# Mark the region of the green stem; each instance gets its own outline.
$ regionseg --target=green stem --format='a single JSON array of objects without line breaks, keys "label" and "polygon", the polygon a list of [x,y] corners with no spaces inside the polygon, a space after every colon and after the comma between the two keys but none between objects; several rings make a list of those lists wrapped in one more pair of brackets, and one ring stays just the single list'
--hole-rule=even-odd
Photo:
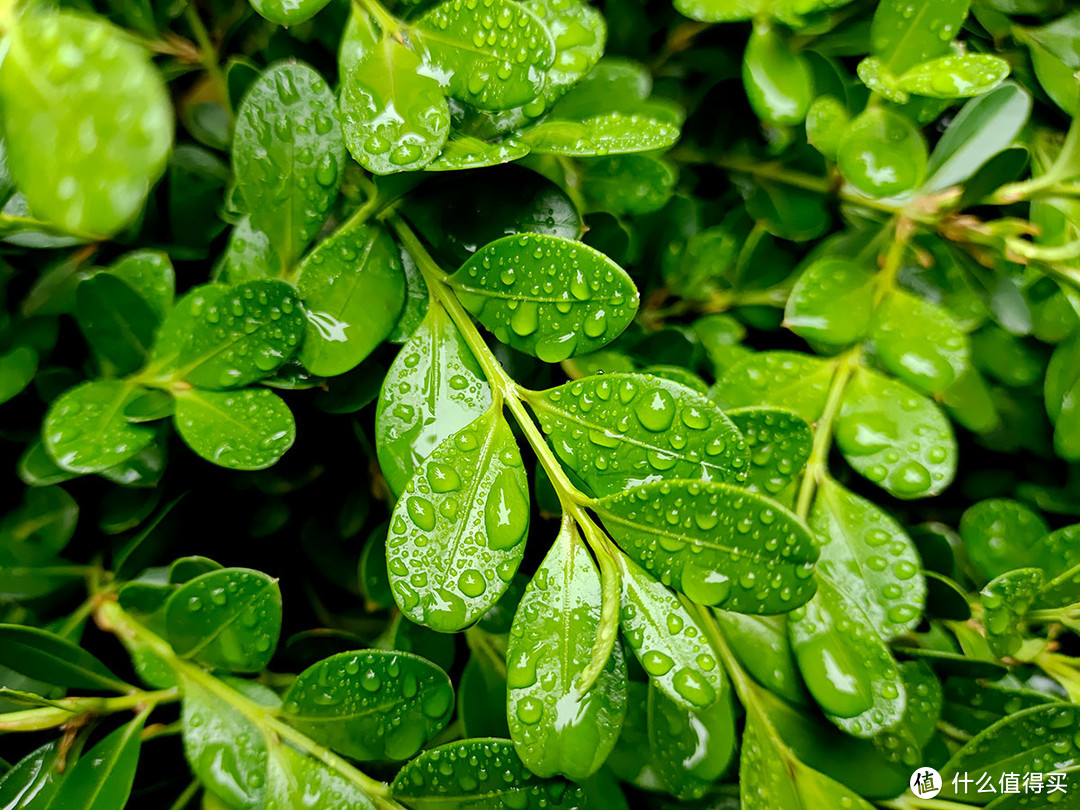
[{"label": "green stem", "polygon": [[1062,184],[1066,181],[1072,180],[1076,173],[1076,167],[1080,160],[1080,109],[1072,121],[1062,148],[1055,161],[1044,174],[1025,181],[1007,184],[996,191],[990,198],[990,202],[1000,205],[1010,204],[1040,196],[1046,193],[1055,194],[1063,192]]},{"label": "green stem", "polygon": [[400,41],[402,37],[402,24],[396,17],[389,12],[376,0],[353,0],[354,6],[359,10],[368,14],[375,19],[382,31],[386,34]]},{"label": "green stem", "polygon": [[0,731],[35,731],[62,726],[81,715],[100,715],[111,714],[146,706],[153,707],[159,704],[174,702],[180,698],[179,689],[172,688],[152,691],[137,690],[125,695],[107,698],[91,697],[70,697],[57,700],[54,706],[0,714]]},{"label": "green stem", "polygon": [[815,425],[813,446],[804,471],[797,499],[796,512],[804,521],[808,516],[817,487],[823,482],[828,473],[827,466],[828,457],[832,442],[833,425],[838,414],[843,394],[855,368],[859,364],[860,348],[855,347],[837,359],[830,388],[823,413]]},{"label": "green stem", "polygon": [[391,225],[421,271],[431,293],[447,312],[482,369],[493,390],[493,398],[497,407],[505,404],[514,417],[550,480],[564,512],[578,524],[599,565],[602,585],[602,599],[600,623],[589,664],[581,674],[577,687],[583,695],[591,688],[610,655],[616,639],[618,623],[620,580],[615,549],[603,531],[587,512],[586,506],[594,502],[571,482],[524,404],[535,393],[517,384],[500,365],[450,286],[450,278],[437,264],[408,225],[398,216],[390,218]]},{"label": "green stem", "polygon": [[223,108],[231,119],[233,115],[227,84],[224,74],[220,67],[218,50],[213,43],[205,26],[194,5],[194,0],[188,0],[185,10],[185,17],[191,29],[197,45],[199,54],[199,61],[216,88]]},{"label": "green stem", "polygon": [[366,775],[329,749],[317,743],[276,717],[271,709],[255,702],[233,689],[200,667],[179,657],[168,643],[131,617],[114,600],[101,603],[96,615],[100,627],[145,648],[164,661],[177,675],[181,683],[185,681],[195,684],[224,702],[244,716],[270,739],[280,738],[321,762],[373,798],[378,805],[386,810],[403,810],[400,805],[389,797],[389,785]]},{"label": "green stem", "polygon": [[169,810],[183,810],[189,805],[200,789],[201,785],[198,780],[193,780],[174,802],[170,806]]}]

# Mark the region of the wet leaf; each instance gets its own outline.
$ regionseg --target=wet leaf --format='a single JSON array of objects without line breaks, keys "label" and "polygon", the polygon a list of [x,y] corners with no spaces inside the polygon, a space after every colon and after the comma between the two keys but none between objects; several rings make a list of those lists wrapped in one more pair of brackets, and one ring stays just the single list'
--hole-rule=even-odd
[{"label": "wet leaf", "polygon": [[820,554],[818,568],[846,598],[849,603],[859,605],[884,640],[888,641],[915,628],[921,619],[926,599],[926,583],[920,571],[921,561],[914,545],[898,521],[869,501],[856,495],[828,478],[819,486],[809,522],[819,542]]},{"label": "wet leaf", "polygon": [[442,670],[419,656],[378,650],[360,650],[336,654],[309,667],[300,674],[283,697],[283,718],[319,743],[351,758],[361,760],[405,760],[415,755],[423,744],[443,728],[449,720],[454,705],[454,694],[449,679]]},{"label": "wet leaf", "polygon": [[337,105],[329,86],[315,70],[301,63],[278,62],[264,71],[247,91],[238,111],[232,147],[237,196],[254,229],[267,235],[280,261],[279,270],[289,270],[321,226],[340,185],[344,164],[345,148],[337,115]]},{"label": "wet leaf", "polygon": [[621,334],[637,312],[638,294],[633,282],[619,266],[592,247],[560,237],[538,234],[523,234],[502,238],[481,248],[448,281],[463,304],[498,340],[551,364],[601,348]]},{"label": "wet leaf", "polygon": [[532,774],[520,760],[509,740],[480,738],[450,743],[424,752],[404,766],[391,785],[391,795],[415,810],[440,810],[450,805],[466,810],[497,810],[503,806],[532,810],[555,808],[562,810],[580,810],[584,805],[584,797],[580,787],[561,779],[543,779]]},{"label": "wet leaf", "polygon": [[31,678],[45,683],[80,689],[118,691],[127,691],[131,687],[118,678],[95,657],[68,639],[46,630],[15,624],[0,624],[0,665]]},{"label": "wet leaf", "polygon": [[222,285],[205,285],[194,289],[183,298],[163,325],[150,368],[203,388],[219,390],[240,387],[264,378],[282,366],[296,350],[304,335],[305,319],[293,288],[283,281],[265,279],[230,287]]},{"label": "wet leaf", "polygon": [[673,593],[630,560],[620,555],[618,560],[622,577],[620,625],[623,634],[654,686],[670,700],[689,711],[700,711],[708,708],[724,695],[727,685],[722,669],[696,620]]},{"label": "wet leaf", "polygon": [[775,497],[787,487],[803,469],[811,453],[813,436],[809,424],[791,411],[775,408],[740,408],[727,411],[727,415],[735,425],[746,443],[750,461],[746,484],[749,489]]},{"label": "wet leaf", "polygon": [[898,665],[877,629],[878,624],[860,603],[853,601],[827,578],[819,575],[817,593],[811,601],[791,613],[789,624],[793,650],[807,687],[827,716],[843,730],[857,737],[869,738],[896,726],[903,717],[906,699]]},{"label": "wet leaf", "polygon": [[76,762],[70,773],[63,781],[49,806],[51,810],[123,810],[127,805],[134,781],[141,748],[141,735],[146,715],[140,715],[109,734]]},{"label": "wet leaf", "polygon": [[375,174],[385,174],[422,168],[438,156],[447,140],[450,127],[450,117],[446,99],[438,81],[421,71],[421,57],[389,34],[379,31],[373,19],[366,13],[354,9],[345,36],[351,49],[349,59],[342,57],[341,118],[345,142],[351,155],[364,167]]},{"label": "wet leaf", "polygon": [[387,543],[388,568],[395,599],[407,618],[442,632],[454,632],[473,624],[506,590],[522,559],[530,515],[528,489],[519,449],[500,409],[491,407],[465,427],[445,438],[417,469],[394,508]]},{"label": "wet leaf", "polygon": [[[173,138],[173,112],[164,83],[145,50],[121,30],[102,19],[68,13],[49,13],[23,15],[10,31],[9,46],[0,75],[0,94],[8,164],[12,175],[35,215],[77,234],[108,237],[128,224],[138,215],[151,187],[162,173]],[[47,163],[39,160],[43,150],[51,156]]]},{"label": "wet leaf", "polygon": [[772,616],[759,616],[718,610],[714,610],[714,616],[722,629],[725,639],[746,671],[759,683],[773,693],[796,705],[806,705],[809,700],[791,648],[786,615]]},{"label": "wet leaf", "polygon": [[922,134],[910,121],[899,114],[880,107],[871,107],[855,118],[838,146],[837,161],[843,177],[860,191],[873,198],[890,197],[915,189],[922,181],[927,163],[927,146]]},{"label": "wet leaf", "polygon": [[699,798],[724,774],[735,753],[736,734],[734,710],[730,688],[725,684],[719,698],[710,708],[689,709],[669,699],[653,682],[648,697],[648,735],[653,764],[660,782],[666,791],[681,799]]},{"label": "wet leaf", "polygon": [[487,410],[491,402],[490,388],[470,350],[443,308],[433,301],[421,324],[395,359],[384,381],[376,415],[377,446],[380,466],[392,491],[399,495],[423,461],[449,436],[463,428]]},{"label": "wet leaf", "polygon": [[784,316],[784,325],[806,340],[837,347],[850,345],[862,339],[869,331],[874,312],[875,279],[872,275],[852,261],[842,258],[821,258],[809,264],[800,276],[787,300]]},{"label": "wet leaf", "polygon": [[785,612],[811,598],[815,587],[811,572],[818,553],[808,531],[794,514],[768,498],[728,484],[681,481],[663,481],[637,487],[599,500],[592,506],[614,538],[647,573],[681,591],[696,602],[742,612],[763,613]]},{"label": "wet leaf", "polygon": [[448,140],[436,158],[424,167],[429,171],[454,171],[498,165],[511,162],[524,157],[529,153],[529,147],[517,138],[508,138],[491,144],[470,136],[456,134]]},{"label": "wet leaf", "polygon": [[748,457],[746,447],[733,423],[708,398],[680,384],[643,374],[605,374],[585,378],[530,396],[529,401],[549,441],[562,462],[600,497],[621,492],[629,487],[661,478],[741,483],[745,480]]},{"label": "wet leaf", "polygon": [[908,70],[896,80],[898,88],[908,93],[938,98],[965,98],[981,95],[993,89],[1003,81],[1010,71],[1009,64],[1002,58],[988,54],[965,54],[961,55],[940,57],[918,65]]},{"label": "wet leaf", "polygon": [[111,264],[104,272],[123,281],[138,293],[149,306],[159,321],[164,319],[172,308],[175,294],[175,272],[168,254],[162,251],[145,249],[128,252]]},{"label": "wet leaf", "polygon": [[40,564],[54,557],[67,545],[75,530],[79,513],[78,503],[60,486],[39,486],[25,491],[22,505],[0,518],[0,552],[8,561],[31,565]]},{"label": "wet leaf", "polygon": [[582,188],[591,207],[617,214],[646,214],[661,210],[671,197],[678,178],[678,171],[672,163],[646,154],[631,154],[597,158],[589,162],[584,171],[582,183]]},{"label": "wet leaf", "polygon": [[26,755],[0,777],[0,806],[21,810],[49,810],[58,789],[71,772],[70,767],[62,771],[58,769],[60,739],[49,742]]},{"label": "wet leaf", "polygon": [[993,579],[1014,569],[1046,564],[1052,569],[1051,575],[1058,573],[1060,549],[1051,549],[1045,541],[1051,531],[1041,516],[1025,504],[1013,500],[994,498],[980,501],[966,510],[962,516],[959,527],[970,562],[985,580]]},{"label": "wet leaf", "polygon": [[111,468],[132,457],[150,444],[154,437],[153,430],[128,423],[123,414],[124,407],[142,393],[139,388],[125,381],[113,380],[96,380],[87,382],[68,390],[51,404],[42,427],[43,443],[50,458],[63,470],[78,473],[98,472]]},{"label": "wet leaf", "polygon": [[259,15],[274,23],[287,26],[302,23],[314,16],[327,4],[328,0],[250,0],[252,6]]},{"label": "wet leaf", "polygon": [[984,613],[983,621],[986,631],[986,636],[991,652],[999,658],[1010,656],[1019,651],[1023,643],[1026,629],[1024,618],[1033,605],[1045,581],[1043,573],[1039,568],[1017,568],[997,577],[982,589],[981,596]]},{"label": "wet leaf", "polygon": [[449,95],[480,109],[499,110],[520,106],[536,99],[543,89],[547,70],[554,64],[555,46],[551,35],[538,17],[523,6],[508,0],[480,0],[477,7],[467,6],[465,0],[446,0],[420,16],[410,34],[418,41],[423,60],[432,70],[446,77]]},{"label": "wet leaf", "polygon": [[276,580],[260,572],[241,568],[226,568],[202,574],[188,581],[172,593],[165,606],[167,637],[177,654],[185,658],[190,658],[206,666],[229,672],[257,672],[268,664],[274,653],[281,627],[281,596]]},{"label": "wet leaf", "polygon": [[174,420],[178,432],[191,449],[204,458],[220,466],[241,470],[259,470],[273,465],[292,446],[296,432],[293,414],[283,400],[270,390],[259,388],[217,392],[193,388],[177,392]]},{"label": "wet leaf", "polygon": [[805,119],[813,97],[813,79],[809,65],[779,30],[768,24],[761,24],[754,27],[743,56],[742,77],[750,104],[756,114],[763,122],[780,126],[791,126],[799,124]]},{"label": "wet leaf", "polygon": [[877,357],[885,368],[920,392],[928,394],[940,393],[956,380],[969,365],[970,346],[966,335],[944,307],[897,289],[887,296],[874,312],[874,321],[871,333]]},{"label": "wet leaf", "polygon": [[141,368],[150,356],[159,319],[149,303],[136,290],[116,276],[106,273],[100,273],[78,284],[76,295],[76,318],[86,339],[107,365],[122,374],[129,374]]},{"label": "wet leaf", "polygon": [[352,781],[314,757],[304,755],[284,744],[270,746],[266,782],[266,807],[276,810],[306,810],[310,807],[340,807],[352,810],[376,810],[377,806],[371,797]]},{"label": "wet leaf", "polygon": [[871,32],[871,47],[873,55],[879,58],[892,74],[900,75],[911,68],[948,53],[950,41],[959,34],[960,28],[967,16],[970,0],[951,0],[930,4],[911,3],[906,0],[886,0],[879,4],[873,18]]},{"label": "wet leaf", "polygon": [[396,247],[385,231],[375,226],[363,225],[343,228],[317,246],[299,265],[296,280],[297,290],[306,310],[307,328],[298,358],[311,373],[326,377],[341,374],[355,367],[389,336],[397,321],[405,300],[405,277]]},{"label": "wet leaf", "polygon": [[514,747],[528,769],[539,776],[565,775],[579,782],[597,770],[612,750],[627,709],[626,672],[621,646],[617,643],[593,686],[583,695],[577,685],[591,658],[594,641],[600,628],[601,584],[597,569],[572,520],[564,517],[559,535],[526,589],[511,626],[507,652],[507,716]]},{"label": "wet leaf", "polygon": [[950,424],[936,404],[902,384],[865,369],[858,369],[845,390],[836,427],[836,443],[846,459],[859,473],[897,497],[908,499],[935,495],[951,483],[957,465],[957,447]]},{"label": "wet leaf", "polygon": [[522,139],[534,154],[549,154],[567,157],[587,157],[644,152],[671,147],[679,137],[679,127],[667,121],[638,113],[611,112],[576,120],[550,118],[525,132]]},{"label": "wet leaf", "polygon": [[725,410],[750,407],[772,407],[793,411],[810,424],[814,422],[822,415],[835,367],[832,362],[797,352],[776,351],[752,354],[728,368],[710,392],[712,399]]}]

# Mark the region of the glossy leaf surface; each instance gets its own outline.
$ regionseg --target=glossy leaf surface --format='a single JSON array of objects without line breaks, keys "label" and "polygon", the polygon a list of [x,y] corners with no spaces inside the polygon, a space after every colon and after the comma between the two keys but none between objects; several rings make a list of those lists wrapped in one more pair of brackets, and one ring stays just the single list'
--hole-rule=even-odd
[{"label": "glossy leaf surface", "polygon": [[105,667],[103,663],[68,639],[45,630],[13,624],[0,624],[0,665],[42,682],[83,689],[98,690],[124,691],[129,687]]},{"label": "glossy leaf surface", "polygon": [[572,356],[595,351],[616,338],[631,321],[638,307],[638,293],[632,281],[618,265],[593,248],[567,239],[539,234],[523,234],[502,238],[483,247],[451,277],[450,282],[463,305],[501,341],[548,362],[558,362]]},{"label": "glossy leaf surface", "polygon": [[594,685],[583,695],[577,685],[590,660],[593,644],[600,627],[601,585],[599,573],[573,522],[564,518],[560,533],[526,589],[511,626],[507,654],[507,717],[514,746],[527,768],[538,776],[564,775],[579,781],[596,771],[612,749],[627,709],[626,672],[621,646],[617,643]]},{"label": "glossy leaf surface", "polygon": [[134,781],[141,747],[141,739],[145,718],[141,716],[117,729],[104,738],[75,763],[71,773],[64,779],[49,807],[55,810],[123,810],[127,805]]},{"label": "glossy leaf surface", "polygon": [[383,229],[365,225],[341,230],[319,244],[298,266],[296,284],[307,315],[307,327],[298,358],[311,373],[321,376],[336,376],[352,369],[368,356],[389,334],[398,320],[406,295],[405,277],[397,249]]},{"label": "glossy leaf surface", "polygon": [[604,374],[575,381],[530,397],[530,403],[557,456],[600,498],[661,477],[742,484],[745,479],[748,451],[736,427],[708,398],[682,385],[652,376],[632,374]]},{"label": "glossy leaf surface", "polygon": [[84,383],[65,392],[52,403],[42,427],[43,444],[51,459],[64,470],[79,473],[99,472],[112,467],[130,458],[150,444],[154,436],[153,431],[127,422],[123,415],[123,408],[141,393],[139,389],[123,381],[94,380]]},{"label": "glossy leaf surface", "polygon": [[395,599],[406,617],[444,633],[460,630],[477,620],[505,591],[523,557],[525,536],[529,525],[529,496],[521,455],[501,411],[491,407],[465,427],[445,438],[409,479],[391,517],[387,546],[388,568]]},{"label": "glossy leaf surface", "polygon": [[736,426],[747,446],[750,461],[746,483],[749,488],[775,497],[790,484],[804,467],[812,449],[812,432],[808,423],[793,412],[777,408],[741,408],[727,411],[727,415]]},{"label": "glossy leaf surface", "polygon": [[453,690],[445,673],[425,659],[411,654],[374,650],[360,650],[336,654],[314,664],[302,672],[283,697],[282,712],[289,723],[330,748],[358,760],[404,760],[414,756],[423,744],[447,724],[453,708]]},{"label": "glossy leaf surface", "polygon": [[813,567],[818,553],[806,527],[786,508],[760,495],[722,483],[664,481],[636,487],[600,500],[593,507],[614,539],[652,576],[682,592],[696,602],[744,612],[763,613],[784,612],[808,600],[814,592]]},{"label": "glossy leaf surface", "polygon": [[811,263],[800,276],[787,301],[784,317],[784,324],[794,332],[807,340],[835,346],[844,346],[859,341],[869,330],[872,316],[875,287],[873,276],[851,261],[837,258],[824,258]]},{"label": "glossy leaf surface", "polygon": [[270,390],[250,388],[237,391],[210,391],[195,389],[177,393],[174,420],[177,430],[189,447],[202,457],[220,466],[242,470],[258,470],[273,465],[292,446],[296,432],[293,414],[283,400]]}]

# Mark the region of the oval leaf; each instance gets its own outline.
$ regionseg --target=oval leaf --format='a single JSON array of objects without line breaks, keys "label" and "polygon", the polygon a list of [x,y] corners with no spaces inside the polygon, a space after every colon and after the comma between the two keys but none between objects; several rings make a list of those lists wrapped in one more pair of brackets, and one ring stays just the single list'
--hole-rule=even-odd
[{"label": "oval leaf", "polygon": [[766,497],[723,483],[675,481],[648,484],[599,500],[592,506],[616,541],[653,576],[701,604],[754,613],[783,613],[808,600],[814,592],[813,566],[818,554],[808,530],[794,514]]},{"label": "oval leaf", "polygon": [[615,339],[625,329],[638,309],[638,292],[623,269],[594,248],[564,238],[542,234],[521,234],[502,238],[481,248],[449,280],[464,307],[501,341],[547,362],[559,362],[575,355],[593,352]]},{"label": "oval leaf", "polygon": [[707,397],[683,385],[657,377],[640,374],[607,374],[589,377],[529,396],[529,402],[558,457],[598,496],[611,495],[637,485],[662,478],[743,483],[748,461],[747,448],[734,424]]},{"label": "oval leaf", "polygon": [[727,415],[739,430],[748,448],[750,463],[746,484],[749,490],[763,492],[774,497],[787,487],[802,470],[811,454],[813,435],[809,424],[793,412],[776,408],[741,408],[728,411]]},{"label": "oval leaf", "polygon": [[522,559],[530,515],[527,483],[518,445],[500,410],[492,407],[462,429],[443,440],[408,482],[391,518],[387,544],[388,568],[396,602],[408,618],[442,632],[455,632],[472,624],[492,606],[507,588]]},{"label": "oval leaf", "polygon": [[562,774],[579,782],[597,770],[613,748],[627,708],[626,671],[621,646],[617,643],[592,687],[582,695],[576,685],[590,661],[594,641],[600,628],[601,588],[599,573],[571,518],[564,517],[559,535],[525,591],[514,618],[507,649],[507,716],[513,745],[528,769],[541,777]]},{"label": "oval leaf", "polygon": [[87,382],[66,391],[51,404],[42,427],[42,440],[49,455],[62,470],[78,473],[99,472],[115,466],[136,455],[153,441],[154,433],[151,429],[131,424],[123,417],[123,408],[141,394],[142,390],[123,380],[98,380]]},{"label": "oval leaf", "polygon": [[275,464],[292,445],[295,438],[295,422],[291,411],[281,398],[267,389],[251,388],[238,391],[208,391],[196,388],[177,392],[174,422],[184,442],[203,458],[230,469],[255,470],[264,469]]}]

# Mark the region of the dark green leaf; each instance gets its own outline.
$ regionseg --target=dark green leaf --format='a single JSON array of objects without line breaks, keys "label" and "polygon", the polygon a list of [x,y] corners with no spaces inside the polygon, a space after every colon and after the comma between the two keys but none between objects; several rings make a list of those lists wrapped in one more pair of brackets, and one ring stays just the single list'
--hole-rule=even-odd
[{"label": "dark green leaf", "polygon": [[236,391],[210,391],[194,388],[177,392],[174,420],[177,430],[188,446],[205,459],[224,467],[243,470],[257,470],[272,466],[292,446],[296,431],[292,412],[281,398],[268,389],[252,388]]},{"label": "dark green leaf", "polygon": [[131,286],[117,277],[108,273],[100,273],[79,284],[76,295],[76,318],[88,342],[110,367],[122,374],[129,374],[142,367],[149,358],[159,320],[149,303]]},{"label": "dark green leaf", "polygon": [[15,624],[1,624],[0,629],[0,664],[29,677],[48,683],[83,689],[119,691],[127,691],[131,687],[115,676],[95,657],[67,639],[46,630]]},{"label": "dark green leaf", "polygon": [[143,391],[127,381],[88,381],[69,390],[52,402],[42,427],[43,444],[51,459],[63,470],[78,473],[101,472],[126,461],[148,446],[155,436],[152,430],[129,423],[123,416],[124,408]]},{"label": "dark green leaf", "polygon": [[76,762],[71,772],[60,786],[49,810],[122,810],[127,807],[133,784],[140,753],[141,739],[145,718],[143,714],[112,732]]}]

